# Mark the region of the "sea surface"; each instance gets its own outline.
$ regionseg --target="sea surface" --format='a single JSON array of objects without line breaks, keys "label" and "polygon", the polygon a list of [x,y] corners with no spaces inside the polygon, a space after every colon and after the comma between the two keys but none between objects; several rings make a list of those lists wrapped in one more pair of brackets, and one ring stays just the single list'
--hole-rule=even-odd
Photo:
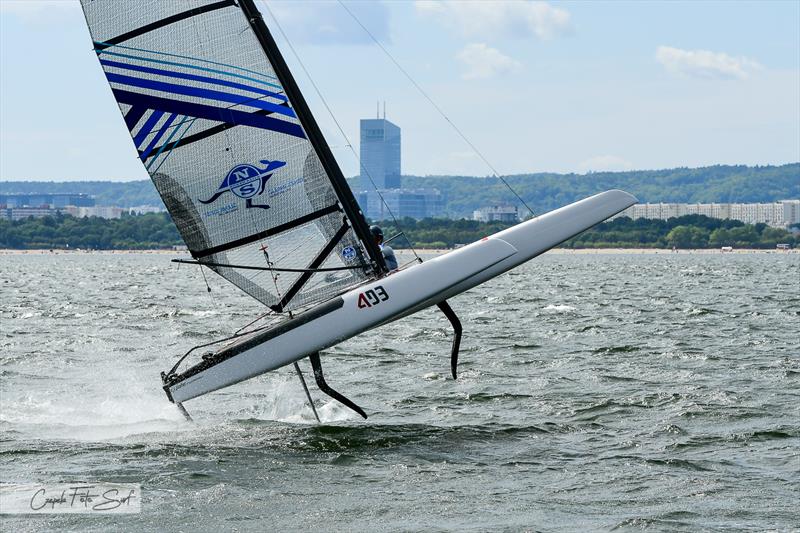
[{"label": "sea surface", "polygon": [[732,531],[755,530],[799,531],[800,512],[800,254],[549,254],[450,301],[465,327],[458,381],[449,376],[450,329],[445,317],[432,309],[357,337],[322,353],[327,380],[370,413],[366,421],[319,392],[305,369],[323,424],[316,424],[291,366],[187,403],[195,422],[186,422],[161,391],[159,374],[191,346],[228,335],[262,311],[259,304],[214,276],[209,294],[197,267],[174,265],[164,254],[72,254],[0,255],[0,480],[5,483],[139,483],[142,487],[142,512],[134,515],[0,516],[2,531],[497,531]]}]

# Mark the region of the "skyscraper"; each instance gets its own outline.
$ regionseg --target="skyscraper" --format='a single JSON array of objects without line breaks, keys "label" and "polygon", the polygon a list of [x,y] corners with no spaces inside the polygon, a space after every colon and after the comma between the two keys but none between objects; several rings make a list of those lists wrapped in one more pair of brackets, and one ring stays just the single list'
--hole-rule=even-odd
[{"label": "skyscraper", "polygon": [[370,177],[377,189],[399,189],[401,185],[401,131],[399,127],[384,118],[362,119],[360,123],[360,151],[361,173],[361,190],[373,189]]}]

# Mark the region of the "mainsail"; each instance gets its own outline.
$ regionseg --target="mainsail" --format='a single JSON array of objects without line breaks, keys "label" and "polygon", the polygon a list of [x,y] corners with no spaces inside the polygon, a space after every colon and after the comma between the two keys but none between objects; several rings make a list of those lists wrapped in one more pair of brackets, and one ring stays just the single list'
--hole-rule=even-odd
[{"label": "mainsail", "polygon": [[349,287],[374,277],[386,269],[379,251],[371,238],[362,214],[300,92],[252,0],[201,0],[120,2],[113,0],[81,0],[96,52],[141,159],[193,257],[276,311],[291,310],[331,298]]}]

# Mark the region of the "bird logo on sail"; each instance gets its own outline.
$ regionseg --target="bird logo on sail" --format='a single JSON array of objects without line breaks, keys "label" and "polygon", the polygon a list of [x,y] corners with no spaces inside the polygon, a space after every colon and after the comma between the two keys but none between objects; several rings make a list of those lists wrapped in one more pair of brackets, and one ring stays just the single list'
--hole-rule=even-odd
[{"label": "bird logo on sail", "polygon": [[261,165],[266,165],[263,169],[251,164],[238,164],[230,170],[216,192],[207,200],[198,199],[201,203],[206,204],[212,203],[225,193],[229,191],[239,198],[246,199],[246,208],[269,208],[268,204],[253,204],[253,197],[263,194],[267,181],[273,176],[273,171],[287,164],[282,161],[260,160]]}]

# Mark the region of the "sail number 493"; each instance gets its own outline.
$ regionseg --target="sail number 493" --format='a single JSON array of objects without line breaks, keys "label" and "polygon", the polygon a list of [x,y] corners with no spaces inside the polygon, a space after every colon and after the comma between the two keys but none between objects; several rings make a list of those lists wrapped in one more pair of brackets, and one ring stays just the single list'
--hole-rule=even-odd
[{"label": "sail number 493", "polygon": [[371,307],[389,299],[389,295],[382,286],[378,286],[373,289],[368,290],[359,294],[358,301],[358,308],[361,309]]}]

